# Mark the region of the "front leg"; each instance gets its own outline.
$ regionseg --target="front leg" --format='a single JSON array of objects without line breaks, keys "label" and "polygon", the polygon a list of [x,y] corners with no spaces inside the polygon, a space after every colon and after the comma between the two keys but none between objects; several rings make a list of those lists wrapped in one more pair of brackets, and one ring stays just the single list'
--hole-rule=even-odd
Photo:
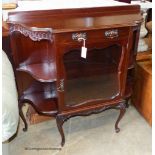
[{"label": "front leg", "polygon": [[28,125],[26,121],[25,117],[23,113],[22,108],[25,103],[26,102],[20,101],[19,102],[18,106],[19,108],[19,114],[24,123],[24,127],[23,130],[24,132],[27,131],[28,127]]},{"label": "front leg", "polygon": [[120,121],[124,115],[126,111],[126,105],[123,101],[123,103],[120,103],[116,108],[116,109],[120,109],[120,113],[118,118],[115,124],[115,130],[117,134],[120,130],[120,127],[119,129],[118,125]]},{"label": "front leg", "polygon": [[129,108],[129,99],[131,98],[126,98],[125,105],[126,103],[126,108]]},{"label": "front leg", "polygon": [[57,115],[56,117],[56,121],[58,129],[62,139],[61,144],[62,148],[64,146],[65,142],[65,137],[63,129],[63,125],[65,120],[63,116],[61,115]]}]

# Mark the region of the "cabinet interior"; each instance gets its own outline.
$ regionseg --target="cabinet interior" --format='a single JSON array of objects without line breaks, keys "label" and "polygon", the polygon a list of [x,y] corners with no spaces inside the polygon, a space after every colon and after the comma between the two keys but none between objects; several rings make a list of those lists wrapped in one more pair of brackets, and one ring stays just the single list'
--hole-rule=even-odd
[{"label": "cabinet interior", "polygon": [[113,45],[106,48],[100,48],[88,49],[86,58],[82,58],[81,55],[81,49],[77,49],[69,51],[65,54],[64,55],[64,62],[66,79],[65,86],[65,104],[68,106],[75,106],[87,102],[95,100],[103,100],[114,99],[119,93],[119,88],[118,69],[120,62],[120,61],[122,50],[121,46],[117,45]]}]

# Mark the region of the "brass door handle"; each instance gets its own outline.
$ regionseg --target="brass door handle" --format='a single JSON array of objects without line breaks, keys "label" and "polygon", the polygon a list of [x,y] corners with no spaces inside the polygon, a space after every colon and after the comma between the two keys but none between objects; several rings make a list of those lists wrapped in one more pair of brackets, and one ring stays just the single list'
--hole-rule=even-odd
[{"label": "brass door handle", "polygon": [[76,40],[79,41],[79,38],[82,38],[86,40],[87,39],[87,35],[86,32],[82,32],[80,33],[72,33],[72,40]]},{"label": "brass door handle", "polygon": [[104,32],[105,37],[108,38],[112,39],[115,38],[119,37],[118,29],[111,29],[113,30],[108,30]]}]

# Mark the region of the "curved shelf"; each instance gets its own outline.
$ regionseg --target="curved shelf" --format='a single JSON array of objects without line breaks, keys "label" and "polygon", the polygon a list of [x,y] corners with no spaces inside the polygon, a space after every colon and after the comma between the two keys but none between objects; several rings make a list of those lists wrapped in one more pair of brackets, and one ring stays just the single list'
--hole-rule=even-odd
[{"label": "curved shelf", "polygon": [[47,115],[51,115],[51,116],[56,114],[57,112],[57,94],[55,89],[55,85],[53,83],[52,85],[48,83],[41,84],[38,82],[34,82],[30,87],[23,92],[23,94],[20,99],[26,101],[32,105],[38,113]]},{"label": "curved shelf", "polygon": [[17,71],[21,71],[26,72],[32,76],[32,77],[38,81],[43,82],[52,82],[56,81],[56,73],[55,64],[53,63],[42,63],[40,64],[33,64],[29,65],[21,66],[16,69]]},{"label": "curved shelf", "polygon": [[[27,94],[22,96],[23,101],[24,100],[26,100],[30,101],[30,104],[35,108],[38,113],[42,114],[53,115],[57,114],[57,104],[56,106],[57,99],[55,98],[51,99],[53,98],[44,98],[45,93],[41,92],[43,93],[40,92],[40,93]],[[32,101],[32,105],[31,103]]]}]

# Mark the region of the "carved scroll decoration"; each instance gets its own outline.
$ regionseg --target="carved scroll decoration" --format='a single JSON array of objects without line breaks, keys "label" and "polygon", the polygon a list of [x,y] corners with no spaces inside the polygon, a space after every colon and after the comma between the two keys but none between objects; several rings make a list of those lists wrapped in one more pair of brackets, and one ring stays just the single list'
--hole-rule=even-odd
[{"label": "carved scroll decoration", "polygon": [[80,112],[74,114],[66,115],[58,115],[56,116],[60,118],[58,119],[60,119],[64,122],[71,118],[71,117],[80,116],[88,116],[92,114],[95,114],[100,113],[109,109],[126,109],[126,104],[123,102],[121,102],[117,105],[107,105],[101,108],[99,108],[92,110]]},{"label": "carved scroll decoration", "polygon": [[58,86],[57,91],[62,92],[64,92],[64,79],[60,79],[59,88]]},{"label": "carved scroll decoration", "polygon": [[10,26],[10,33],[12,33],[16,31],[19,32],[25,36],[30,38],[30,39],[34,41],[47,40],[53,41],[52,33],[52,29],[50,28],[43,28],[31,27],[31,28],[24,26],[21,24],[17,24],[11,23]]}]

